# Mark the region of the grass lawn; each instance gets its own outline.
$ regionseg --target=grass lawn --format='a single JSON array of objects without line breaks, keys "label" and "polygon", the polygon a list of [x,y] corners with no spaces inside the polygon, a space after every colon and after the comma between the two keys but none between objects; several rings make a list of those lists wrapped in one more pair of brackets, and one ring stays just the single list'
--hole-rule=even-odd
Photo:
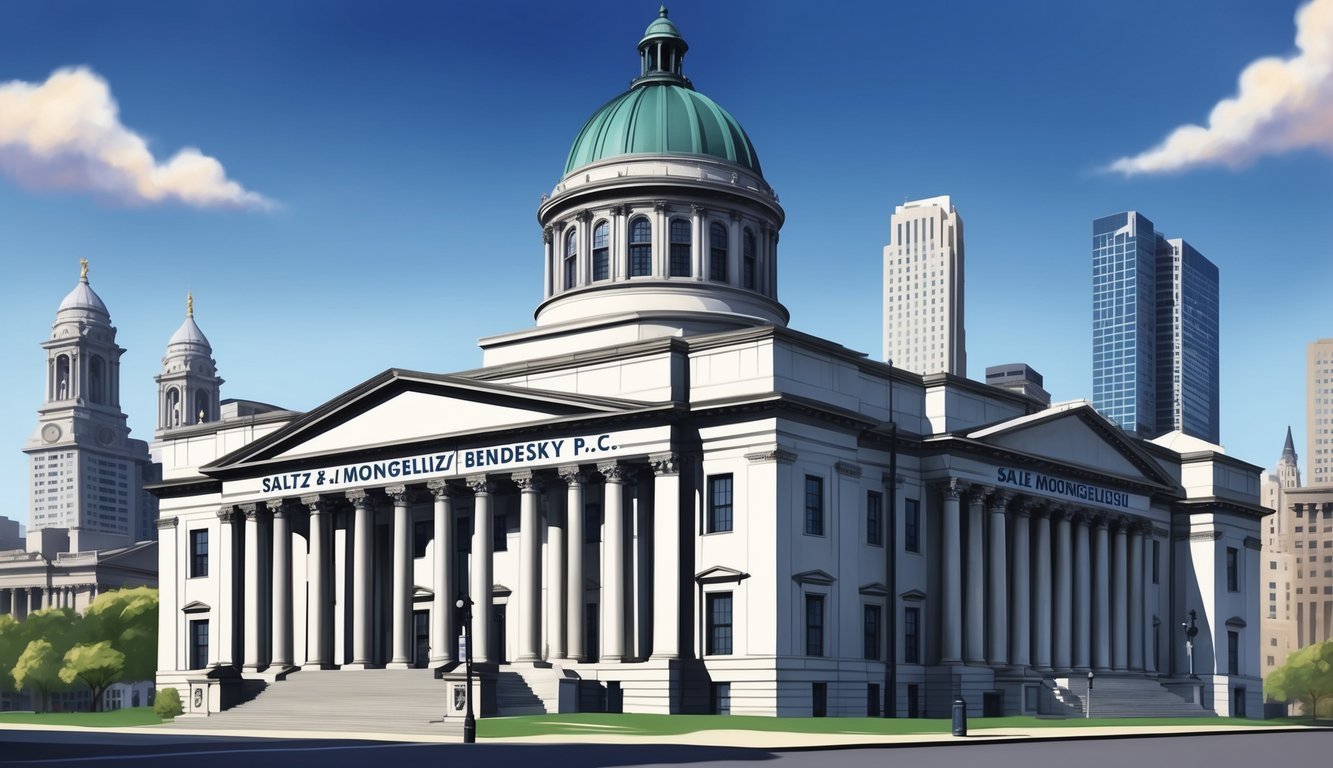
[{"label": "grass lawn", "polygon": [[[580,713],[575,714],[530,716],[482,719],[478,721],[478,738],[493,738],[547,735],[610,734],[633,736],[654,736],[675,735],[707,730],[729,730],[837,734],[877,735],[948,733],[952,729],[949,719],[819,718],[789,718],[742,716],[620,714]],[[995,718],[969,718],[969,731],[993,728],[1043,728],[1109,726],[1184,725],[1238,726],[1304,725],[1301,721],[1284,719],[1267,721],[1218,717],[1209,718],[1041,719],[1033,717],[1016,716]]]},{"label": "grass lawn", "polygon": [[39,713],[23,712],[0,712],[0,723],[79,726],[84,727],[119,727],[161,724],[162,720],[156,715],[151,707],[138,707],[96,713],[88,712]]}]

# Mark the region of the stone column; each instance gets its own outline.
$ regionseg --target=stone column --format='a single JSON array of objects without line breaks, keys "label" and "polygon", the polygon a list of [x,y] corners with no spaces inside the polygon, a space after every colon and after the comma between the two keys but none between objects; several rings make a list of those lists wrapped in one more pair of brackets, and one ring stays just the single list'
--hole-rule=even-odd
[{"label": "stone column", "polygon": [[493,607],[493,520],[492,497],[494,485],[484,474],[467,477],[467,485],[474,493],[470,596],[472,600],[472,623],[473,637],[469,637],[474,663],[487,663],[491,662],[489,644]]},{"label": "stone column", "polygon": [[1091,585],[1090,538],[1089,518],[1086,512],[1078,515],[1074,531],[1074,554],[1073,651],[1072,664],[1075,669],[1085,671],[1090,669],[1091,657],[1092,608]]},{"label": "stone column", "polygon": [[1011,644],[1010,654],[1012,665],[1019,667],[1030,666],[1031,593],[1030,576],[1030,503],[1025,499],[1012,504],[1014,525],[1012,562],[1013,566]]},{"label": "stone column", "polygon": [[1034,666],[1043,671],[1052,670],[1052,559],[1051,536],[1051,513],[1050,509],[1033,510],[1037,528],[1037,537],[1035,558],[1036,568],[1036,593],[1034,599],[1034,613],[1036,638],[1034,646]]},{"label": "stone column", "polygon": [[412,523],[409,492],[404,484],[386,487],[385,491],[394,504],[393,523],[392,622],[391,640],[392,656],[387,666],[391,669],[404,669],[411,668],[413,660],[411,617],[413,597],[413,572]]},{"label": "stone column", "polygon": [[1099,514],[1094,521],[1094,539],[1095,551],[1093,597],[1093,666],[1096,672],[1109,672],[1111,665],[1110,642],[1111,635],[1110,618],[1110,559],[1107,523],[1105,516]]},{"label": "stone column", "polygon": [[564,467],[559,470],[560,476],[567,484],[565,515],[567,530],[568,559],[566,572],[567,588],[565,592],[566,601],[566,658],[579,659],[583,656],[584,644],[583,632],[584,566],[583,554],[584,540],[584,516],[583,485],[586,477],[576,467]]},{"label": "stone column", "polygon": [[606,480],[604,502],[604,534],[601,587],[602,634],[605,640],[601,645],[601,662],[622,662],[625,657],[625,594],[624,571],[626,543],[624,520],[624,488],[626,469],[616,462],[598,463],[598,470]]},{"label": "stone column", "polygon": [[1000,492],[993,495],[990,509],[989,554],[989,613],[990,641],[988,659],[990,664],[1003,666],[1009,663],[1008,613],[1007,544],[1006,538],[1007,508],[1011,494]]},{"label": "stone column", "polygon": [[984,513],[985,501],[991,489],[983,486],[972,486],[968,491],[967,556],[965,567],[967,582],[965,596],[965,651],[967,664],[985,664],[985,610],[986,588],[985,580]]},{"label": "stone column", "polygon": [[1056,669],[1067,672],[1071,666],[1072,606],[1072,562],[1071,513],[1066,510],[1054,510],[1056,523],[1055,538],[1055,559],[1053,637],[1054,641],[1053,664]]},{"label": "stone column", "polygon": [[260,633],[261,626],[260,615],[260,518],[262,514],[256,503],[240,505],[240,509],[245,518],[244,557],[244,583],[245,601],[243,667],[255,672],[261,668]]},{"label": "stone column", "polygon": [[1144,669],[1144,617],[1143,538],[1142,527],[1136,524],[1131,527],[1128,539],[1128,599],[1129,669],[1139,671]]},{"label": "stone column", "polygon": [[1159,564],[1153,563],[1153,547],[1154,533],[1152,523],[1145,521],[1143,542],[1144,550],[1142,557],[1146,568],[1144,575],[1145,585],[1144,611],[1142,615],[1144,642],[1145,671],[1151,674],[1158,673],[1160,661],[1157,657],[1158,652],[1156,639],[1158,628],[1153,616],[1153,601],[1148,599],[1151,594],[1147,590],[1156,590],[1160,588],[1151,582],[1152,568]]},{"label": "stone column", "polygon": [[1116,521],[1113,544],[1111,597],[1113,612],[1111,626],[1113,630],[1112,639],[1112,666],[1115,671],[1127,670],[1128,634],[1128,618],[1127,547],[1126,524],[1122,521]]},{"label": "stone column", "polygon": [[531,471],[513,473],[512,479],[520,490],[520,536],[518,604],[519,610],[519,641],[516,662],[530,662],[541,661],[541,527],[538,504],[541,485]]},{"label": "stone column", "polygon": [[963,619],[962,596],[961,529],[959,495],[966,487],[959,480],[949,480],[941,489],[943,499],[942,542],[942,579],[943,593],[941,599],[942,622],[941,627],[941,662],[945,664],[958,663],[962,660],[962,629]]},{"label": "stone column", "polygon": [[332,664],[332,594],[330,586],[331,564],[330,560],[331,548],[330,510],[318,495],[306,495],[300,501],[309,509],[309,521],[307,571],[308,588],[307,611],[307,660],[306,665],[317,669],[329,668]]},{"label": "stone column", "polygon": [[293,666],[293,613],[291,557],[292,549],[291,527],[287,508],[282,501],[268,503],[272,518],[273,551],[272,592],[272,643],[270,668],[282,670]]},{"label": "stone column", "polygon": [[456,490],[442,479],[428,481],[427,486],[434,497],[433,521],[434,543],[431,624],[430,630],[431,666],[436,668],[454,663],[456,659],[456,636],[455,619],[457,592],[453,584],[451,565],[455,556],[453,505]]},{"label": "stone column", "polygon": [[545,584],[546,646],[546,660],[556,660],[568,658],[566,649],[567,631],[565,625],[566,593],[565,574],[567,554],[565,536],[566,524],[558,505],[551,503],[549,492],[552,486],[546,486],[549,494],[542,497],[546,500],[546,539],[545,552],[546,574]]},{"label": "stone column", "polygon": [[652,659],[674,659],[680,657],[680,488],[679,457],[673,453],[652,455],[649,459],[654,473],[653,500],[654,525],[653,530],[653,587],[651,600],[652,608]]},{"label": "stone column", "polygon": [[543,228],[544,257],[544,295],[548,298],[563,289],[563,284],[556,285],[555,275],[563,275],[562,271],[556,268],[554,261],[553,236],[552,227],[548,226]]},{"label": "stone column", "polygon": [[370,570],[373,554],[373,526],[371,501],[364,489],[354,489],[345,494],[354,507],[353,539],[352,588],[353,593],[351,605],[353,619],[352,636],[352,664],[344,665],[343,669],[366,669],[372,666],[370,634],[371,622],[371,575]]}]

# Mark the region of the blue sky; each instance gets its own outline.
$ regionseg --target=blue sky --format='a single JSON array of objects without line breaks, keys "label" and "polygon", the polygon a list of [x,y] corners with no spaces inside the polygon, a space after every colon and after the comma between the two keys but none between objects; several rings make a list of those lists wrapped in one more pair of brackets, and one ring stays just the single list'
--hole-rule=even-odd
[{"label": "blue sky", "polygon": [[[308,410],[389,366],[443,372],[479,366],[476,337],[527,327],[540,297],[542,243],[534,211],[559,178],[570,143],[585,119],[637,75],[636,42],[658,8],[649,2],[343,3],[6,2],[0,27],[0,94],[41,86],[63,67],[83,86],[101,80],[119,108],[120,135],[75,138],[75,166],[52,164],[0,117],[0,261],[7,284],[0,351],[11,374],[0,380],[1,513],[26,521],[26,457],[19,451],[34,427],[43,387],[43,351],[58,302],[77,282],[79,258],[90,259],[92,284],[109,307],[123,347],[121,398],[136,437],[151,439],[155,418],[153,377],[191,289],[225,383],[222,394]],[[880,258],[894,204],[949,193],[966,222],[968,372],[979,379],[988,365],[1022,360],[1039,370],[1056,400],[1091,397],[1091,219],[1111,212],[1139,209],[1169,237],[1184,237],[1221,268],[1222,439],[1229,453],[1265,467],[1274,463],[1290,423],[1304,464],[1304,349],[1310,340],[1333,334],[1327,303],[1333,284],[1333,131],[1308,139],[1312,120],[1297,115],[1237,142],[1182,148],[1183,165],[1126,175],[1105,168],[1159,146],[1178,126],[1207,123],[1216,103],[1236,95],[1241,72],[1258,58],[1295,56],[1297,2],[1286,0],[1092,3],[978,2],[933,3],[675,2],[670,13],[690,45],[685,74],[744,124],[788,215],[779,247],[780,295],[797,329],[880,355]],[[126,177],[93,172],[87,154],[124,146],[127,136],[142,137],[152,161]],[[1314,29],[1317,44],[1333,48],[1333,34]],[[1313,96],[1333,97],[1327,81]]]}]

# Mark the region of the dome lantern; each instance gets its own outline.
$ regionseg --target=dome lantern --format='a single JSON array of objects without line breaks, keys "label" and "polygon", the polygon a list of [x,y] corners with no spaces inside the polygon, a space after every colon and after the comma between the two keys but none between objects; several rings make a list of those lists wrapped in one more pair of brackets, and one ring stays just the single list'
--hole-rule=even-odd
[{"label": "dome lantern", "polygon": [[648,26],[638,45],[641,62],[641,75],[633,81],[632,86],[639,86],[654,82],[672,82],[691,88],[690,80],[682,75],[682,61],[688,46],[680,34],[674,23],[669,20],[667,8],[663,4],[659,10],[659,17]]}]

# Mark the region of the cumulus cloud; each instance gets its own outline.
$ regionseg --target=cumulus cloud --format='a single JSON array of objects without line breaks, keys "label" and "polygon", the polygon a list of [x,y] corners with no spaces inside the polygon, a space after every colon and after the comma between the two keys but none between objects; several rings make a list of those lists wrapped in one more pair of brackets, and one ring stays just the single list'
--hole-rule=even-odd
[{"label": "cumulus cloud", "polygon": [[1314,0],[1296,11],[1296,54],[1289,58],[1264,57],[1249,64],[1240,75],[1237,94],[1214,105],[1206,126],[1184,125],[1174,129],[1160,145],[1135,156],[1121,158],[1111,163],[1106,169],[1130,175],[1181,171],[1204,165],[1223,165],[1234,169],[1246,166],[1259,157],[1303,149],[1315,149],[1333,155],[1333,0]]},{"label": "cumulus cloud", "polygon": [[121,123],[118,106],[105,79],[85,67],[57,69],[43,84],[17,80],[0,83],[0,170],[28,188],[86,191],[129,204],[179,203],[202,208],[271,209],[274,203],[228,178],[221,162],[188,146],[161,163],[154,158],[145,139]]}]

